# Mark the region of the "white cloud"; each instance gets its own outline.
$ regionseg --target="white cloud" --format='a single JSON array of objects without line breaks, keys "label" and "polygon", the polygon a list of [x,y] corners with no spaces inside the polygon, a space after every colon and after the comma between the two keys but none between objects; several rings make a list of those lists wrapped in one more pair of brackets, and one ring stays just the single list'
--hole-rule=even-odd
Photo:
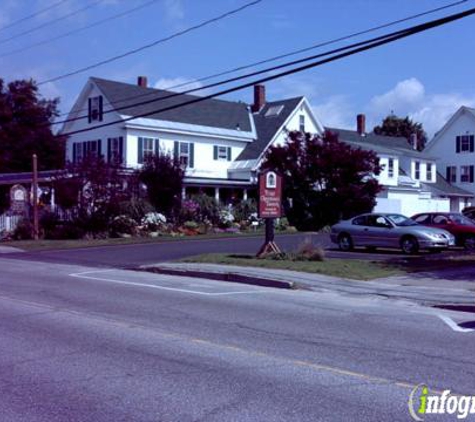
[{"label": "white cloud", "polygon": [[337,95],[329,97],[322,103],[313,103],[313,110],[316,116],[324,126],[329,127],[345,129],[352,129],[355,127],[356,123],[355,113],[353,112],[347,97],[342,95]]},{"label": "white cloud", "polygon": [[182,0],[165,0],[164,5],[166,16],[168,20],[173,21],[178,21],[183,19],[185,15]]},{"label": "white cloud", "polygon": [[367,108],[368,122],[374,125],[380,123],[382,119],[391,113],[401,117],[409,116],[412,120],[422,123],[430,138],[441,128],[455,111],[462,105],[471,106],[475,106],[475,93],[468,95],[463,95],[459,93],[427,93],[423,84],[417,78],[410,78],[397,83],[395,87],[383,94],[374,96],[371,100]]},{"label": "white cloud", "polygon": [[[193,89],[202,88],[203,84],[192,79],[187,78],[183,77],[178,77],[174,78],[159,78],[153,86],[157,89],[162,89],[170,91],[181,92],[187,91]],[[193,95],[199,95],[201,96],[206,95],[210,92],[205,89],[190,93]]]}]

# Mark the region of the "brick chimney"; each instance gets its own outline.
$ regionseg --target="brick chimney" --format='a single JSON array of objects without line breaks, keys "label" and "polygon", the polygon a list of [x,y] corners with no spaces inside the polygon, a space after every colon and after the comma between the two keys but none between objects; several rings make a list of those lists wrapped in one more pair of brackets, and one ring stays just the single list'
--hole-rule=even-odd
[{"label": "brick chimney", "polygon": [[410,136],[410,144],[414,150],[418,150],[418,137],[416,133],[412,133]]},{"label": "brick chimney", "polygon": [[146,88],[148,87],[148,83],[147,78],[146,76],[139,76],[137,79],[137,85],[141,87]]},{"label": "brick chimney", "polygon": [[266,102],[265,93],[265,86],[263,85],[255,85],[254,88],[254,103],[251,108],[251,109],[253,113],[258,112],[262,109]]},{"label": "brick chimney", "polygon": [[366,123],[366,119],[364,114],[358,114],[357,117],[357,131],[360,136],[364,136],[366,133],[366,129],[365,125]]}]

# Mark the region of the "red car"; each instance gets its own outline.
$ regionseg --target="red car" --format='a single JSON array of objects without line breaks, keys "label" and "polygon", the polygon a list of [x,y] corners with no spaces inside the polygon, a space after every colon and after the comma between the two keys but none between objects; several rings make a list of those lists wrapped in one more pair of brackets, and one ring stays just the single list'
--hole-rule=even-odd
[{"label": "red car", "polygon": [[461,213],[447,212],[430,212],[426,213],[417,214],[412,217],[411,218],[421,225],[443,229],[455,235],[456,245],[461,246],[470,251],[475,251],[475,223],[470,219],[466,217]]}]

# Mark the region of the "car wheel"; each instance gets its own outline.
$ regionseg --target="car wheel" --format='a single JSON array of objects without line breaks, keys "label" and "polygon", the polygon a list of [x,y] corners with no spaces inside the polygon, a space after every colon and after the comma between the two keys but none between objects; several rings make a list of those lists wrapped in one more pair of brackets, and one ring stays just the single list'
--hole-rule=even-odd
[{"label": "car wheel", "polygon": [[464,240],[463,245],[466,250],[471,251],[475,251],[475,236],[473,235],[468,235]]},{"label": "car wheel", "polygon": [[345,251],[349,251],[353,249],[353,242],[350,235],[346,234],[341,234],[338,239],[338,245],[340,250]]},{"label": "car wheel", "polygon": [[417,239],[411,236],[406,236],[401,239],[400,245],[403,252],[403,253],[408,254],[413,254],[417,253],[419,249],[419,245]]}]

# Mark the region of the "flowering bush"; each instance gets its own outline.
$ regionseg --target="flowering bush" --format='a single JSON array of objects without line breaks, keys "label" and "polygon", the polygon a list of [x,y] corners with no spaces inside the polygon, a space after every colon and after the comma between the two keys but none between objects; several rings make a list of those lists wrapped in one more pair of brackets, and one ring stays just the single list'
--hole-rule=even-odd
[{"label": "flowering bush", "polygon": [[149,231],[154,232],[164,227],[167,221],[166,217],[162,214],[157,212],[147,212],[141,221],[141,226],[142,224],[143,228]]},{"label": "flowering bush", "polygon": [[232,225],[235,219],[233,214],[230,209],[222,209],[219,213],[219,226],[223,228],[230,228]]},{"label": "flowering bush", "polygon": [[196,220],[197,217],[199,212],[200,207],[198,203],[195,200],[191,199],[187,199],[182,201],[180,213],[180,221],[191,221]]}]

